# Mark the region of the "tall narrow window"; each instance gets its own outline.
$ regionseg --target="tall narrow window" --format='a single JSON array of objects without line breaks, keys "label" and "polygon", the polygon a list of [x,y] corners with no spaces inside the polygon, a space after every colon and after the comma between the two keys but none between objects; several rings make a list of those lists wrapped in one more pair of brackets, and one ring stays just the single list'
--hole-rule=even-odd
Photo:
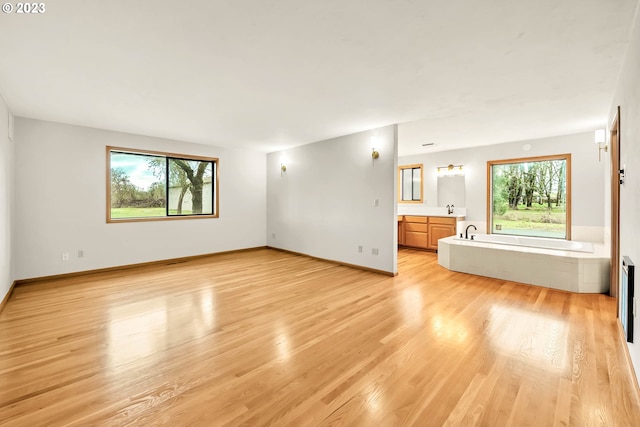
[{"label": "tall narrow window", "polygon": [[489,233],[570,239],[571,234],[571,154],[495,161],[487,161],[487,180],[488,186],[487,197],[488,223]]},{"label": "tall narrow window", "polygon": [[107,185],[107,222],[136,221],[202,217],[217,217],[217,171],[218,159],[183,155],[107,147],[108,174]]},{"label": "tall narrow window", "polygon": [[407,165],[398,167],[399,175],[398,180],[399,190],[399,203],[422,203],[423,199],[423,164],[417,164],[415,165]]}]

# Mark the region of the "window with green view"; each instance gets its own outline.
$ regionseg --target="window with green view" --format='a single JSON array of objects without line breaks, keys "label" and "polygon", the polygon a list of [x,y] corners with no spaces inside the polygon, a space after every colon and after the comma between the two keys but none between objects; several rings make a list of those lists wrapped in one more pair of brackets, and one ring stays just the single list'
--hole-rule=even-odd
[{"label": "window with green view", "polygon": [[490,233],[565,239],[570,239],[570,213],[571,189],[570,185],[571,169],[570,154],[529,158],[493,161],[487,162],[488,198],[487,202]]},{"label": "window with green view", "polygon": [[108,164],[107,195],[107,222],[134,221],[202,217],[217,217],[217,169],[218,159],[173,154],[107,147]]}]

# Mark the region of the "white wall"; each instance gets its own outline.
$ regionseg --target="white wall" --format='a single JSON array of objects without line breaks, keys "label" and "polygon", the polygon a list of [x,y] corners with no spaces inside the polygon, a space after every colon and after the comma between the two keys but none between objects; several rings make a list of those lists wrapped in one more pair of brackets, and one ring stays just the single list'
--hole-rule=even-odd
[{"label": "white wall", "polygon": [[[302,146],[281,152],[270,153],[267,157],[267,240],[269,246],[393,273],[397,272],[396,170],[397,162],[397,126],[390,126]],[[380,158],[374,161],[371,156],[370,138],[377,135]],[[280,165],[282,156],[286,158],[287,171],[281,174]],[[372,255],[372,248],[379,249],[379,255]],[[376,199],[380,202],[378,207],[373,206]],[[363,253],[358,252],[359,245],[363,246]]]},{"label": "white wall", "polygon": [[[399,165],[424,163],[424,184],[425,206],[437,206],[437,167],[452,164],[464,164],[465,176],[466,222],[475,224],[481,232],[486,232],[486,161],[558,154],[571,153],[572,179],[572,239],[602,242],[604,230],[604,214],[601,208],[604,201],[604,187],[603,174],[606,157],[602,162],[598,162],[598,151],[593,140],[593,132],[584,133],[500,144],[402,157],[398,161]],[[526,146],[530,146],[529,150],[525,151]]]},{"label": "white wall", "polygon": [[[617,105],[621,107],[620,128],[620,149],[621,165],[625,165],[626,179],[620,190],[620,250],[621,256],[629,256],[636,265],[636,277],[640,268],[640,213],[640,99],[640,11],[636,11],[635,23],[630,37],[631,41],[613,100],[610,113],[609,124],[613,122]],[[636,375],[640,374],[640,323],[637,316],[634,320],[634,329],[635,343],[628,344]],[[640,279],[636,278],[636,302],[640,297],[639,287]]]},{"label": "white wall", "polygon": [[[30,278],[245,248],[266,245],[266,212],[265,153],[228,149],[35,120],[15,118],[15,216],[14,220],[15,274],[17,279]],[[218,157],[220,177],[220,218],[106,224],[106,145],[193,155]],[[62,262],[61,253],[68,250],[71,260]],[[82,248],[85,258],[78,258],[77,253]]]},{"label": "white wall", "polygon": [[12,176],[13,154],[13,143],[9,140],[8,133],[8,125],[10,113],[4,100],[0,94],[0,301],[2,301],[7,294],[14,279],[12,267],[13,258],[12,253],[12,215],[13,197]]}]

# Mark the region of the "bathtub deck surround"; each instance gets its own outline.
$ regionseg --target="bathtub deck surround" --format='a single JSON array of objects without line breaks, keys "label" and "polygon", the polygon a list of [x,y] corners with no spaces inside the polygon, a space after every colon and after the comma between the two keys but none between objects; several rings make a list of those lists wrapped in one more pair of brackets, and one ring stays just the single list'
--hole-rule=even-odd
[{"label": "bathtub deck surround", "polygon": [[512,235],[485,234],[473,234],[470,238],[471,241],[478,242],[492,243],[518,246],[571,251],[593,253],[594,249],[592,242],[585,242],[570,240],[544,238]]},{"label": "bathtub deck surround", "polygon": [[[583,252],[567,250],[529,247],[501,243],[465,240],[454,236],[439,240],[438,251],[438,263],[449,270],[545,287],[579,293],[606,293],[609,289],[609,256],[603,244],[593,244],[593,252]],[[480,239],[486,236],[478,235]]]}]

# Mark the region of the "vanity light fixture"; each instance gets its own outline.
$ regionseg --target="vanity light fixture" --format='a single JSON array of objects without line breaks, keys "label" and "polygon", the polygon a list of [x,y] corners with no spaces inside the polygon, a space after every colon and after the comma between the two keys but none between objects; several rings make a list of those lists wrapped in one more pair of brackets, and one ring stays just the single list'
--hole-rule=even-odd
[{"label": "vanity light fixture", "polygon": [[[594,141],[598,146],[599,151],[598,152],[598,157],[599,163],[601,160],[601,155],[602,151],[607,152],[608,152],[608,147],[605,143],[605,129],[597,129],[594,133]],[[601,144],[605,144],[605,145],[604,146]]]},{"label": "vanity light fixture", "polygon": [[463,173],[463,165],[456,165],[450,164],[447,166],[443,166],[437,167],[437,172],[439,173],[443,173],[443,172],[448,175],[462,175]]}]

